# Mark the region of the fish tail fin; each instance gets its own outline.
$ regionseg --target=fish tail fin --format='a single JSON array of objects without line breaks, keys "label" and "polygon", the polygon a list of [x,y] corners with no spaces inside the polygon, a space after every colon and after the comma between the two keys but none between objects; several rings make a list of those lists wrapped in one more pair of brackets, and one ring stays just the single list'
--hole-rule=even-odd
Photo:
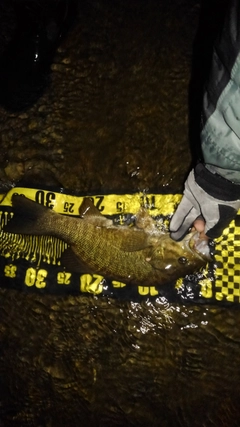
[{"label": "fish tail fin", "polygon": [[34,235],[48,234],[49,230],[49,219],[47,222],[46,220],[53,212],[49,209],[23,196],[17,194],[12,196],[12,202],[14,215],[13,217],[4,228],[4,231],[7,232],[19,234],[36,234]]}]

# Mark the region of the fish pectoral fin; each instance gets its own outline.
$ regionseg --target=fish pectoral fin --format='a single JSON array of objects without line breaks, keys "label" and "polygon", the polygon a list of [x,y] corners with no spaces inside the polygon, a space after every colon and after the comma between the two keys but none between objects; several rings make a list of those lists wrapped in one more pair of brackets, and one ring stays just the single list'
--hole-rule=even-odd
[{"label": "fish pectoral fin", "polygon": [[147,260],[146,261],[155,269],[159,270],[163,268],[163,261],[161,260],[153,259],[150,257],[145,259]]},{"label": "fish pectoral fin", "polygon": [[162,270],[164,265],[164,260],[163,255],[160,250],[157,251],[157,255],[156,253],[156,249],[152,251],[151,249],[146,251],[146,260],[153,268],[158,270]]},{"label": "fish pectoral fin", "polygon": [[122,240],[119,248],[123,251],[130,252],[139,251],[147,248],[151,246],[151,242],[148,237],[148,236],[145,232],[140,230],[135,230],[137,231],[132,231],[127,237],[126,235],[126,239]]},{"label": "fish pectoral fin", "polygon": [[156,222],[151,216],[145,208],[141,207],[137,213],[136,216],[135,221],[136,227],[140,229],[144,229],[146,231],[151,232],[156,230]]},{"label": "fish pectoral fin", "polygon": [[68,247],[64,252],[61,257],[61,259],[62,265],[72,272],[81,273],[91,273],[91,271],[89,267],[77,256],[71,247]]}]

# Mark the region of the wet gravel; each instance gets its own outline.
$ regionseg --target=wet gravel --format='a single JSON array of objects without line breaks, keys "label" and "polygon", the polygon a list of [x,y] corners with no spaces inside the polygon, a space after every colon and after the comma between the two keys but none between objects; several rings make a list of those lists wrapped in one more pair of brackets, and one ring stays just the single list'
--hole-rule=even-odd
[{"label": "wet gravel", "polygon": [[57,51],[52,65],[51,82],[45,93],[31,109],[11,114],[2,108],[0,118],[2,154],[2,167],[7,179],[17,181],[40,161],[44,161],[42,167],[53,171],[64,187],[85,191],[94,190],[138,190],[167,187],[176,192],[181,190],[185,176],[190,166],[191,160],[188,136],[188,90],[191,66],[192,48],[199,15],[199,4],[195,1],[174,1],[169,5],[154,1],[109,2],[86,1],[79,4],[79,14],[74,27]]}]

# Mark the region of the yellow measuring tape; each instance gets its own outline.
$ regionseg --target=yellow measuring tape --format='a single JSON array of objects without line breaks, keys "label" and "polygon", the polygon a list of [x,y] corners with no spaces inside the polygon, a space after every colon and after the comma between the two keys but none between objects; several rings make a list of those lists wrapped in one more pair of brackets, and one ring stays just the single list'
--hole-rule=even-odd
[{"label": "yellow measuring tape", "polygon": [[41,292],[63,294],[73,294],[90,293],[98,295],[107,295],[115,297],[134,298],[152,298],[161,297],[176,300],[203,302],[223,302],[240,303],[240,226],[238,226],[238,218],[230,224],[221,237],[216,240],[213,255],[213,262],[208,264],[202,271],[184,278],[180,278],[177,282],[167,286],[151,287],[145,286],[131,287],[117,281],[107,282],[105,278],[97,274],[77,274],[65,270],[61,263],[61,256],[68,245],[57,238],[46,236],[27,236],[4,233],[3,226],[10,220],[13,215],[11,199],[13,194],[21,194],[34,201],[48,207],[61,214],[73,216],[79,216],[78,210],[84,197],[90,197],[95,205],[104,216],[111,217],[116,224],[129,224],[141,206],[145,207],[153,217],[161,217],[167,227],[170,219],[182,197],[178,194],[146,194],[142,193],[128,194],[108,194],[82,195],[70,193],[63,189],[55,190],[20,187],[14,187],[6,194],[0,194],[0,217],[1,221],[0,238],[0,286],[8,287],[31,292],[36,291]]},{"label": "yellow measuring tape", "polygon": [[215,272],[215,294],[216,300],[221,301],[226,299],[226,301],[240,303],[240,220],[239,222],[240,216],[237,216],[235,220],[230,223],[229,227],[226,228],[220,238],[216,240],[215,253],[215,257],[214,255],[216,265]]}]

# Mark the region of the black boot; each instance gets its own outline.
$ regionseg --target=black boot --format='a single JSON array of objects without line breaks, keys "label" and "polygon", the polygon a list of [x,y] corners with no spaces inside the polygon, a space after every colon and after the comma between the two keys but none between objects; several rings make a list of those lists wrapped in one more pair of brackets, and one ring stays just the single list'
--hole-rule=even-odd
[{"label": "black boot", "polygon": [[50,81],[50,69],[53,58],[57,48],[69,29],[72,25],[76,16],[77,8],[77,0],[50,0],[46,1],[28,0],[19,0],[15,2],[16,17],[17,21],[15,35],[0,59],[0,104],[10,111],[22,111],[32,106],[43,93]]}]

